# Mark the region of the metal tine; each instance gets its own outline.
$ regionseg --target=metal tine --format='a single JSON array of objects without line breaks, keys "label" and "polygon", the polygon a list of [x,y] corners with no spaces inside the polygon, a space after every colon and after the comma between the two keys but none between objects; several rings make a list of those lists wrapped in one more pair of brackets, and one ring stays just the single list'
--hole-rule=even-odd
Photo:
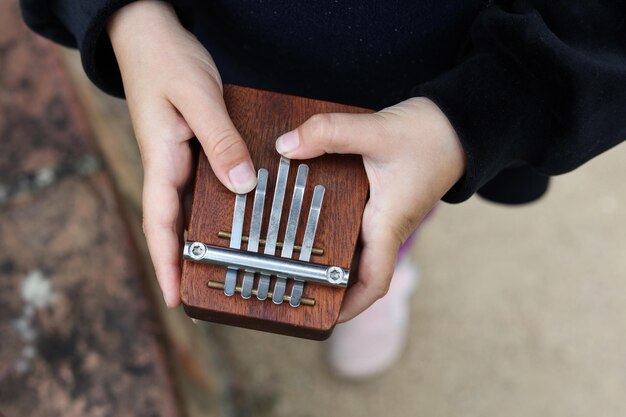
[{"label": "metal tine", "polygon": [[[305,164],[300,164],[298,168],[286,229],[285,236],[281,253],[281,257],[288,258],[292,257],[303,199],[308,173],[308,166]],[[276,304],[282,304],[286,287],[286,281],[287,277],[277,276],[273,291],[272,301]]]},{"label": "metal tine", "polygon": [[[325,192],[325,187],[321,185],[317,185],[314,189],[314,191],[307,221],[301,250],[299,260],[308,262],[310,259],[320,215],[322,205]],[[293,307],[298,307],[301,301],[303,292],[304,282],[296,279],[293,285],[290,297],[290,305]]]},{"label": "metal tine", "polygon": [[[259,169],[257,177],[258,179],[254,198],[251,223],[247,247],[247,251],[252,252],[258,252],[263,213],[268,177],[268,171],[263,168]],[[251,271],[245,271],[243,277],[243,281],[241,289],[241,297],[245,299],[251,298],[255,273]]]},{"label": "metal tine", "polygon": [[[276,246],[284,198],[289,170],[290,160],[281,156],[277,177],[272,204],[265,247],[264,248],[264,254],[269,255],[275,255]],[[264,301],[268,295],[270,280],[270,275],[265,274],[261,274],[260,277],[257,290],[257,298]]]},{"label": "metal tine", "polygon": [[[232,229],[230,243],[229,247],[232,249],[240,249],[241,246],[246,200],[247,194],[237,194],[236,196],[233,217]],[[238,269],[230,267],[227,270],[224,291],[225,295],[230,296],[234,295],[237,284]]]}]

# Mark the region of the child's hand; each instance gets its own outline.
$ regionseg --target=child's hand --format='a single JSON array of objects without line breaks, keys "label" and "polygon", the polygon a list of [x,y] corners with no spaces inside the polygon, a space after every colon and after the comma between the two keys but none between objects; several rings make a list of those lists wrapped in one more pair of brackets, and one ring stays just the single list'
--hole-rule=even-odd
[{"label": "child's hand", "polygon": [[276,147],[281,154],[293,159],[307,159],[326,153],[349,153],[362,155],[370,186],[370,198],[364,210],[361,238],[363,246],[359,268],[359,280],[347,293],[339,319],[340,323],[354,318],[387,292],[393,272],[399,248],[417,226],[421,219],[462,176],[465,169],[465,158],[459,139],[446,117],[434,103],[424,98],[413,98],[374,114],[320,114],[312,117],[296,130],[286,133],[277,140]]},{"label": "child's hand", "polygon": [[250,192],[256,184],[256,175],[246,146],[230,120],[223,101],[221,79],[212,58],[196,38],[182,27],[173,9],[168,3],[149,0],[143,0],[129,4],[118,11],[110,20],[107,27],[121,71],[129,107],[144,166],[144,189],[143,193],[144,229],[157,277],[167,305],[173,307],[179,304],[180,259],[183,225],[182,194],[192,174],[192,155],[188,140],[194,136],[198,138],[216,175],[222,183],[232,191],[240,193]]}]

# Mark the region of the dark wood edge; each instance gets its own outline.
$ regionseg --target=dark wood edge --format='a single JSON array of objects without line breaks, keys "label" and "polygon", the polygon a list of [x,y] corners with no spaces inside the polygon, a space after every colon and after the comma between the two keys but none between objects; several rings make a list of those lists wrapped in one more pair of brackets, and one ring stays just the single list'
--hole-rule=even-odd
[{"label": "dark wood edge", "polygon": [[251,317],[246,317],[242,319],[242,316],[231,314],[223,311],[219,311],[213,314],[208,310],[202,309],[182,303],[185,312],[189,317],[205,321],[221,324],[277,334],[281,335],[320,341],[328,339],[332,333],[336,323],[331,328],[325,329],[319,329],[295,326]]}]

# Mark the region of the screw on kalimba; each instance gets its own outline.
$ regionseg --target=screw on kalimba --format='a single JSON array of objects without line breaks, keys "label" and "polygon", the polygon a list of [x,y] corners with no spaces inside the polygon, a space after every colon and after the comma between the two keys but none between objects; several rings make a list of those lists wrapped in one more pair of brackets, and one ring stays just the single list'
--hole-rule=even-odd
[{"label": "screw on kalimba", "polygon": [[199,242],[195,242],[191,245],[190,249],[190,253],[193,258],[198,260],[203,258],[202,257],[206,254],[206,249],[205,245]]},{"label": "screw on kalimba", "polygon": [[335,283],[340,283],[344,276],[344,273],[342,269],[334,266],[327,269],[327,276],[330,282]]}]

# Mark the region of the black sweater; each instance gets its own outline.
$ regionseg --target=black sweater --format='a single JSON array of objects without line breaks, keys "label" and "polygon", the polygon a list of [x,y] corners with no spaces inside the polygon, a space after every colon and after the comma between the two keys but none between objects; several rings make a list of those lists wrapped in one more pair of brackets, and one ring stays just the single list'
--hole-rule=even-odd
[{"label": "black sweater", "polygon": [[[173,2],[184,25],[194,33],[212,54],[225,82],[379,109],[417,95],[433,99],[450,119],[462,142],[467,158],[466,174],[443,198],[450,202],[464,201],[481,187],[497,201],[520,202],[536,198],[540,192],[524,190],[523,179],[536,181],[543,191],[547,176],[568,172],[626,139],[626,0],[519,0],[499,1],[461,0],[319,0],[302,2],[293,0],[225,0],[205,1],[177,0]],[[109,15],[132,0],[21,0],[24,19],[33,30],[55,41],[80,49],[85,72],[98,87],[113,95],[124,96],[120,75],[104,26]]]}]

